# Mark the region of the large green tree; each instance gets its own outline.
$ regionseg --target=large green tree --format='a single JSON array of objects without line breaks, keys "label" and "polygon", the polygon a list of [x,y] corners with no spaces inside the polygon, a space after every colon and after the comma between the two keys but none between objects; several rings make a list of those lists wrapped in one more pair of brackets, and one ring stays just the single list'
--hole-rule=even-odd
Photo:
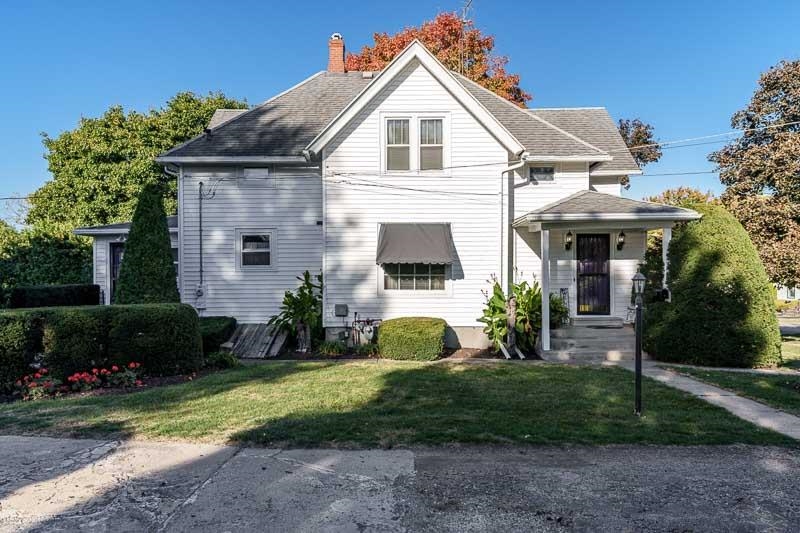
[{"label": "large green tree", "polygon": [[[644,122],[638,118],[633,119],[620,119],[618,122],[618,130],[635,161],[640,168],[644,168],[649,163],[657,162],[662,157],[662,151],[656,140],[653,126]],[[627,190],[630,185],[629,178],[623,178],[622,184]]]},{"label": "large green tree", "polygon": [[146,184],[139,197],[125,248],[124,258],[121,264],[115,299],[116,303],[123,304],[179,302],[180,298],[178,293],[169,233],[163,202],[161,186],[157,184]]},{"label": "large green tree", "polygon": [[731,123],[734,128],[743,130],[742,135],[718,151],[708,157],[719,166],[720,179],[727,188],[721,200],[744,226],[756,246],[772,281],[791,286],[800,286],[800,262],[796,259],[800,246],[800,60],[781,62],[761,75],[757,88],[747,106],[733,115]]},{"label": "large green tree", "polygon": [[29,225],[51,233],[63,234],[79,226],[104,224],[130,220],[138,195],[146,183],[163,184],[165,205],[168,212],[174,213],[176,209],[176,179],[167,175],[153,159],[159,154],[201,133],[217,108],[245,108],[247,103],[228,98],[219,92],[200,97],[190,92],[182,92],[171,98],[163,108],[151,110],[145,113],[125,110],[120,106],[113,106],[99,118],[83,118],[74,130],[67,131],[55,137],[44,134],[45,156],[53,178],[32,195],[26,221]]}]

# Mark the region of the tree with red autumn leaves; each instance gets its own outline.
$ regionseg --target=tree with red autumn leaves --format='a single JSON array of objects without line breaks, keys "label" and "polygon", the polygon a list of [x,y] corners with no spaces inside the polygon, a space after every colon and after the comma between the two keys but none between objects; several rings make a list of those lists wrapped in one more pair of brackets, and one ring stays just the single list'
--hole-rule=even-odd
[{"label": "tree with red autumn leaves", "polygon": [[374,45],[363,47],[359,53],[348,53],[345,63],[346,69],[350,71],[380,71],[412,41],[417,39],[422,43],[449,69],[456,72],[462,72],[465,76],[502,97],[522,107],[533,97],[519,86],[520,76],[506,72],[508,57],[494,54],[494,37],[482,34],[470,20],[463,20],[454,12],[445,12],[417,27],[408,27],[393,35],[382,33],[373,33]]}]

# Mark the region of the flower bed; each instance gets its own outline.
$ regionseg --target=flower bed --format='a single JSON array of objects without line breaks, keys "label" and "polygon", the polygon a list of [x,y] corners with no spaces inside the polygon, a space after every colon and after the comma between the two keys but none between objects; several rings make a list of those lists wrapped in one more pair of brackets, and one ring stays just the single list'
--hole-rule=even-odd
[{"label": "flower bed", "polygon": [[71,393],[84,392],[102,388],[109,389],[126,389],[143,387],[144,383],[141,377],[141,364],[137,362],[131,362],[126,365],[113,365],[109,368],[93,368],[87,371],[76,372],[68,376],[65,381],[52,377],[48,369],[43,367],[32,373],[24,376],[15,382],[15,388],[14,393],[24,400],[32,400],[55,397]]}]

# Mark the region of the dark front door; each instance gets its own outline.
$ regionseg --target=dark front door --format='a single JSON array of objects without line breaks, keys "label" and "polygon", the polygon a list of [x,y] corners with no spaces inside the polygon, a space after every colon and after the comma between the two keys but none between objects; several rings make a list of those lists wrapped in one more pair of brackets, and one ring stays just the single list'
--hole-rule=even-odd
[{"label": "dark front door", "polygon": [[610,239],[608,234],[577,234],[577,314],[582,315],[610,315],[610,284],[609,273]]},{"label": "dark front door", "polygon": [[109,302],[113,303],[114,301],[117,284],[120,268],[124,253],[124,243],[118,242],[110,243],[111,264],[110,281],[110,289]]}]

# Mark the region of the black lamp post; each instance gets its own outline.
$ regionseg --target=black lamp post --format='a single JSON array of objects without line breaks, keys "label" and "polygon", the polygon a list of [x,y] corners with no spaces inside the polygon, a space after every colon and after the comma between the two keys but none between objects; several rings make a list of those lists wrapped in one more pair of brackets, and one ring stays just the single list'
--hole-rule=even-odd
[{"label": "black lamp post", "polygon": [[642,307],[643,302],[642,297],[645,288],[646,278],[641,272],[637,272],[632,279],[635,298],[635,309],[636,313],[635,320],[635,340],[636,344],[635,349],[635,408],[634,412],[636,416],[641,416],[642,410],[641,385],[642,379]]}]

